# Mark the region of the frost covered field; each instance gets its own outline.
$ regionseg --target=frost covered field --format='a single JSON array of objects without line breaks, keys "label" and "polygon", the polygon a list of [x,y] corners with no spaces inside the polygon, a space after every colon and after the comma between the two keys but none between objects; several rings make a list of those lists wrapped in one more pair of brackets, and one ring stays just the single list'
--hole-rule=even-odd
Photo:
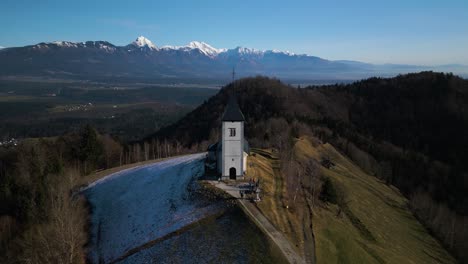
[{"label": "frost covered field", "polygon": [[93,183],[83,190],[91,206],[92,213],[91,222],[90,260],[95,263],[102,261],[106,263],[111,262],[126,254],[130,250],[137,248],[149,242],[157,239],[208,215],[214,208],[207,206],[201,206],[190,199],[188,189],[191,183],[204,173],[204,161],[205,153],[179,157],[155,163],[121,171],[110,175]]}]

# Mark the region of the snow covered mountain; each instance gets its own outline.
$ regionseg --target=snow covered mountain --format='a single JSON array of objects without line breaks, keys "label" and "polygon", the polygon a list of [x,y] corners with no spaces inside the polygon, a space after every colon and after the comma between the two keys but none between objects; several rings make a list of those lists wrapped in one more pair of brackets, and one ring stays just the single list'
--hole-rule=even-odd
[{"label": "snow covered mountain", "polygon": [[188,51],[197,50],[203,54],[209,57],[213,58],[217,56],[221,53],[226,51],[226,49],[217,49],[204,42],[193,41],[188,44],[189,45],[183,46],[163,46],[162,49],[165,50],[173,50]]},{"label": "snow covered mountain", "polygon": [[149,40],[142,36],[138,37],[135,41],[131,43],[139,47],[149,47],[147,48],[157,49],[157,47]]},{"label": "snow covered mountain", "polygon": [[137,38],[137,39],[127,46],[127,47],[131,48],[132,47],[143,50],[158,50],[157,46],[155,45],[148,39],[143,36],[141,36]]},{"label": "snow covered mountain", "polygon": [[[126,46],[117,46],[105,41],[91,41],[81,42],[59,41],[44,43],[22,47],[13,47],[0,49],[0,76],[44,76],[65,78],[94,79],[102,79],[113,80],[119,78],[165,80],[199,79],[230,80],[232,69],[236,68],[237,77],[257,75],[273,76],[285,79],[304,80],[331,79],[356,79],[378,75],[382,76],[421,70],[444,70],[444,68],[425,67],[406,65],[376,65],[352,61],[332,61],[309,55],[303,54],[298,55],[287,51],[269,50],[260,50],[243,47],[238,47],[230,49],[216,48],[204,42],[193,41],[184,46],[165,46],[159,47],[147,38],[141,36]],[[451,67],[450,71],[455,72],[460,71],[468,74],[468,67],[462,65],[455,68]]]}]

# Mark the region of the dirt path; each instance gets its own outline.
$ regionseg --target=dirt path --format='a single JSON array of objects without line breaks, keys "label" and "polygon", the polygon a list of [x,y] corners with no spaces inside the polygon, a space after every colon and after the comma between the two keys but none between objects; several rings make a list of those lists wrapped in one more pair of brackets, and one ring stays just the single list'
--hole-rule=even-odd
[{"label": "dirt path", "polygon": [[208,181],[213,185],[229,194],[235,198],[237,198],[241,208],[255,223],[279,248],[283,254],[290,263],[306,263],[302,257],[296,252],[291,244],[282,233],[278,231],[260,211],[251,203],[247,200],[240,198],[239,189],[234,186],[230,186],[222,182],[212,181]]}]

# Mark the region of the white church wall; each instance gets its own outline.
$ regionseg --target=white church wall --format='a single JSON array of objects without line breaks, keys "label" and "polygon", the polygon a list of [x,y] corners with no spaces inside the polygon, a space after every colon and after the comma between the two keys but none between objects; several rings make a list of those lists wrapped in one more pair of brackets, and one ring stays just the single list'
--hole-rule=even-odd
[{"label": "white church wall", "polygon": [[225,154],[227,156],[234,156],[241,157],[242,149],[242,142],[239,140],[231,141],[233,140],[226,140],[225,143],[226,144],[222,146],[224,147],[225,145],[226,149]]},{"label": "white church wall", "polygon": [[[242,138],[242,130],[243,126],[242,122],[223,122],[223,138],[224,138],[228,140],[241,140]],[[237,131],[236,132],[235,136],[230,136],[230,132],[229,128],[233,128]]]},{"label": "white church wall", "polygon": [[[222,137],[223,141],[222,154],[222,176],[229,176],[229,171],[233,166],[236,170],[236,175],[243,175],[243,149],[242,145],[243,133],[243,122],[223,122],[222,129]],[[231,129],[235,129],[235,135],[231,135]]]},{"label": "white church wall", "polygon": [[229,174],[230,168],[234,167],[236,170],[236,176],[238,175],[242,175],[241,169],[242,170],[241,166],[239,166],[241,163],[241,159],[238,157],[226,157],[225,161],[224,172],[223,176],[229,176]]}]

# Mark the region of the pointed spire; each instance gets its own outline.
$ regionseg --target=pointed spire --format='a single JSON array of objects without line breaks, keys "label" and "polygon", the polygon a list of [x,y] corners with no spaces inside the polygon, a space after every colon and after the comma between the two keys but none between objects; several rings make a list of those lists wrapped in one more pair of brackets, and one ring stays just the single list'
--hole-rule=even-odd
[{"label": "pointed spire", "polygon": [[222,121],[237,121],[244,122],[245,118],[240,109],[236,99],[234,95],[230,95],[225,111],[223,116]]}]

